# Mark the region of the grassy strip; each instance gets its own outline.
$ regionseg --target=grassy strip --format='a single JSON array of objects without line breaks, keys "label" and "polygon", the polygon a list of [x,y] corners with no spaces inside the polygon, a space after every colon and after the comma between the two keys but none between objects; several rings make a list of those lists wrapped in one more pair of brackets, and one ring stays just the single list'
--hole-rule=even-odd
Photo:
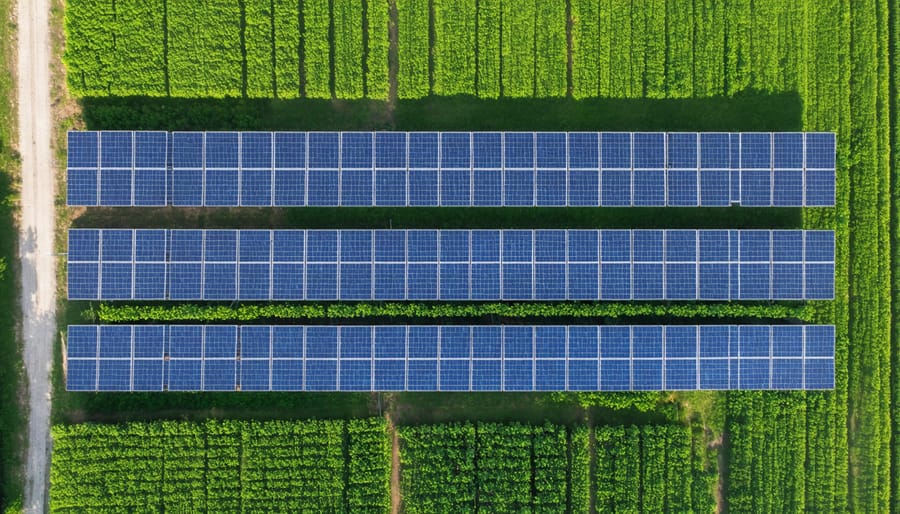
[{"label": "grassy strip", "polygon": [[890,497],[890,412],[890,276],[889,175],[890,165],[887,67],[887,1],[860,4],[850,9],[852,79],[850,83],[851,121],[853,126],[850,153],[854,158],[850,168],[850,250],[851,254],[850,295],[860,300],[850,302],[850,330],[849,383],[850,511],[888,512]]},{"label": "grassy strip", "polygon": [[404,99],[421,98],[429,94],[430,90],[429,56],[430,52],[429,43],[429,15],[428,0],[397,0],[396,4],[398,16],[397,25],[398,51],[397,94],[399,98]]},{"label": "grassy strip", "polygon": [[476,39],[476,0],[435,0],[433,3],[435,40],[432,48],[434,63],[434,94],[443,95],[474,94],[476,89],[475,83],[476,75],[475,51]]},{"label": "grassy strip", "polygon": [[304,303],[217,305],[204,304],[150,305],[129,305],[101,303],[96,311],[92,309],[82,312],[82,319],[107,323],[195,321],[248,321],[270,319],[354,319],[371,317],[438,318],[460,318],[494,316],[509,318],[548,317],[597,318],[651,317],[670,318],[754,318],[807,320],[815,313],[813,304],[795,305],[782,305],[710,304],[598,303],[561,303],[555,304],[533,303],[443,304],[401,303],[314,304]]},{"label": "grassy strip", "polygon": [[[897,2],[891,4],[890,46],[891,54],[890,72],[891,88],[890,92],[891,104],[891,143],[892,147],[891,178],[891,202],[892,209],[891,224],[894,229],[892,235],[892,314],[895,320],[900,318],[900,151],[900,77],[900,14]],[[890,507],[893,512],[900,512],[900,473],[896,472],[900,469],[900,324],[894,323],[892,327],[891,363],[892,367],[892,394],[891,415],[892,421],[891,502]]]},{"label": "grassy strip", "polygon": [[[238,3],[205,2],[200,4],[195,0],[167,0],[168,40],[168,67],[171,95],[183,97],[238,97],[242,95],[241,14]],[[202,65],[198,65],[198,59],[202,59]]]},{"label": "grassy strip", "polygon": [[304,90],[307,98],[328,99],[332,97],[330,84],[331,66],[330,28],[331,22],[329,0],[311,0],[303,2],[303,12],[304,32],[302,37],[303,47]]},{"label": "grassy strip", "polygon": [[598,0],[571,0],[572,34],[572,48],[571,52],[572,66],[573,97],[577,99],[593,97],[597,95],[599,90],[600,34]]},{"label": "grassy strip", "polygon": [[273,79],[274,77],[272,47],[274,34],[272,32],[272,12],[269,0],[244,1],[245,11],[244,37],[246,53],[246,93],[249,98],[266,98],[272,96],[274,89]]},{"label": "grassy strip", "polygon": [[501,68],[502,84],[502,94],[506,97],[532,97],[535,93],[534,85],[535,71],[535,22],[536,0],[524,0],[520,2],[502,2],[501,7],[502,32],[501,39],[501,48],[502,64]]},{"label": "grassy strip", "polygon": [[366,65],[366,97],[375,100],[387,100],[389,95],[389,66],[388,59],[390,42],[389,37],[389,25],[390,19],[389,4],[387,0],[367,0],[367,42]]},{"label": "grassy strip", "polygon": [[477,81],[477,93],[480,98],[499,98],[501,85],[500,71],[501,67],[501,57],[500,38],[502,30],[500,17],[501,15],[500,0],[477,0],[477,55],[476,59]]},{"label": "grassy strip", "polygon": [[363,59],[364,50],[363,31],[363,0],[333,0],[334,46],[334,93],[336,98],[355,99],[362,98],[364,94]]},{"label": "grassy strip", "polygon": [[300,18],[295,0],[274,0],[275,60],[275,96],[282,99],[298,98],[300,94],[300,40]]},{"label": "grassy strip", "polygon": [[849,493],[848,446],[848,356],[850,343],[848,286],[850,256],[849,249],[850,189],[849,172],[851,129],[850,112],[850,70],[849,57],[850,35],[849,19],[840,0],[830,0],[826,2],[807,2],[803,5],[808,16],[806,39],[799,45],[809,53],[808,70],[797,78],[808,77],[801,90],[808,103],[816,106],[805,111],[804,126],[810,130],[832,130],[838,133],[836,209],[807,209],[804,213],[804,226],[808,228],[834,228],[836,236],[836,291],[841,292],[833,303],[818,305],[817,319],[834,323],[836,328],[836,348],[835,391],[831,393],[811,392],[807,394],[807,505],[810,511],[847,511]]}]

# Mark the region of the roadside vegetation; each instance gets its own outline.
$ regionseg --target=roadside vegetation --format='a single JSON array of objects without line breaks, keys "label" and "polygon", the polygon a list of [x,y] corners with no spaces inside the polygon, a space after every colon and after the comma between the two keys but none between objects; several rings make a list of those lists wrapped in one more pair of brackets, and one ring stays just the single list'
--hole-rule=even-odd
[{"label": "roadside vegetation", "polygon": [[18,195],[19,168],[17,150],[16,90],[14,81],[15,71],[15,24],[11,21],[16,3],[10,0],[0,0],[0,16],[4,21],[0,26],[0,68],[5,72],[0,74],[0,356],[0,416],[0,513],[9,508],[14,509],[20,507],[23,487],[22,464],[25,443],[24,381],[21,343],[18,336],[19,310],[18,296],[19,290],[17,244],[18,236],[16,222]]}]

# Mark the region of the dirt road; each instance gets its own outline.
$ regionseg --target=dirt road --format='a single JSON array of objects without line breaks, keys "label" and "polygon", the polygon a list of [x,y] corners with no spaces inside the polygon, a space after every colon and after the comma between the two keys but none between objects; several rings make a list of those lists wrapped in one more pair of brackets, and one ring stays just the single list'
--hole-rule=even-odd
[{"label": "dirt road", "polygon": [[18,0],[18,77],[19,146],[22,179],[19,251],[20,255],[22,330],[24,341],[23,353],[28,387],[28,445],[26,458],[24,504],[26,512],[46,512],[49,453],[50,379],[55,331],[55,261],[53,244],[55,219],[54,192],[55,181],[51,147],[49,12],[49,0]]}]

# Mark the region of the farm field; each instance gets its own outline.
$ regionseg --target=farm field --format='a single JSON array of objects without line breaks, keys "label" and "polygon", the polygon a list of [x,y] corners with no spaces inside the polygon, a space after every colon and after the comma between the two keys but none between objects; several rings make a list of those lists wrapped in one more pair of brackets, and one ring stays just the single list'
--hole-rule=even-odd
[{"label": "farm field", "polygon": [[[81,100],[84,126],[91,129],[228,130],[398,129],[403,130],[832,130],[838,135],[837,207],[769,213],[733,208],[715,214],[733,227],[768,228],[778,225],[836,230],[836,301],[789,305],[383,305],[192,306],[180,305],[69,305],[68,321],[84,321],[83,310],[105,322],[298,319],[452,320],[472,317],[496,321],[600,316],[633,323],[672,319],[795,319],[837,326],[836,389],[832,392],[787,393],[751,392],[654,395],[646,413],[627,400],[572,396],[557,404],[531,395],[509,395],[511,408],[492,410],[465,394],[443,398],[398,394],[385,398],[385,412],[399,418],[460,422],[440,429],[476,444],[479,421],[564,422],[587,414],[595,425],[698,418],[707,423],[709,442],[724,434],[721,506],[734,511],[840,511],[884,512],[900,509],[900,490],[890,464],[900,462],[893,392],[900,395],[900,379],[891,375],[891,363],[900,363],[894,344],[892,282],[897,222],[891,210],[898,158],[890,153],[898,142],[896,79],[897,6],[884,0],[866,1],[655,2],[653,8],[611,0],[581,0],[544,4],[530,0],[399,0],[389,3],[346,0],[305,2],[300,17],[294,4],[245,1],[243,12],[228,1],[168,2],[166,23],[148,3],[71,0],[66,13],[68,85]],[[534,227],[703,227],[715,222],[708,212],[647,209],[635,214],[535,213],[369,210],[350,213],[313,209],[272,213],[212,212],[194,217],[147,209],[128,219],[128,226],[152,226],[367,227],[529,226]],[[296,407],[291,416],[381,414],[366,395],[343,396],[333,405],[307,395],[228,398],[218,394],[127,397],[65,394],[58,376],[54,416],[61,422],[187,416],[200,420],[217,406],[239,417],[279,417],[279,406]],[[611,482],[593,498],[609,505],[646,505],[656,511],[668,487],[691,491],[692,509],[711,511],[703,479],[686,480],[685,459],[660,459],[654,442],[639,454],[646,499],[633,497],[634,485]],[[647,434],[637,428],[610,433],[606,462],[634,468],[635,441],[670,441],[683,458],[688,445],[683,433]],[[75,225],[117,226],[123,211],[112,209],[85,214]],[[413,457],[415,428],[398,428],[407,460]],[[404,506],[426,510],[436,493],[404,497]],[[516,480],[508,480],[504,498],[515,502]],[[195,51],[209,56],[202,67],[188,61]],[[595,467],[592,479],[598,483],[609,469]],[[473,491],[472,481],[453,485]],[[570,479],[567,491],[583,490]],[[597,441],[608,436],[595,428]]]},{"label": "farm field", "polygon": [[[57,425],[53,430],[55,445],[51,473],[51,512],[71,512],[89,509],[175,509],[237,511],[312,509],[333,512],[390,512],[390,442],[383,417],[344,421],[234,421],[212,420],[200,423],[167,421],[118,425]],[[586,512],[593,503],[600,509],[653,509],[709,511],[714,507],[715,468],[709,468],[706,451],[693,440],[690,427],[675,425],[650,425],[621,427],[507,423],[456,423],[400,427],[401,491],[406,512],[471,511]]]}]

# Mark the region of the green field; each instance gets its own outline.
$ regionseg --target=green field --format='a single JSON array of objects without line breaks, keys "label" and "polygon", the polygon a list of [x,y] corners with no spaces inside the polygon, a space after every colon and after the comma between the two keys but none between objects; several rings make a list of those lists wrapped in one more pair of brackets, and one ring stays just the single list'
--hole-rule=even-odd
[{"label": "green field", "polygon": [[[837,325],[836,388],[833,392],[787,393],[747,392],[705,395],[703,401],[679,394],[647,414],[599,406],[588,410],[595,422],[625,424],[696,413],[723,442],[721,507],[736,511],[830,511],[883,512],[900,510],[900,490],[890,463],[900,464],[900,447],[894,439],[900,420],[891,396],[900,396],[900,379],[891,376],[891,364],[900,362],[894,347],[892,277],[898,196],[892,191],[899,159],[892,151],[899,138],[895,46],[900,29],[895,1],[851,2],[833,0],[633,3],[620,0],[570,0],[566,3],[488,0],[400,0],[390,3],[363,2],[367,26],[361,44],[356,29],[361,14],[341,11],[357,1],[306,1],[296,20],[278,9],[292,7],[276,0],[274,15],[249,0],[239,9],[228,1],[168,2],[164,21],[145,2],[71,0],[66,14],[68,83],[81,98],[85,123],[92,129],[182,129],[619,130],[829,130],[838,134],[838,191],[836,208],[781,212],[765,218],[756,210],[618,213],[593,215],[567,210],[547,214],[479,212],[477,226],[508,227],[523,223],[533,227],[707,226],[720,216],[734,227],[802,226],[837,230],[836,301],[806,304],[797,318]],[[228,400],[219,395],[173,395],[162,398],[70,395],[56,389],[54,412],[60,421],[186,415],[200,419],[222,400],[234,415],[277,417],[280,401],[298,408],[290,416],[313,415],[326,407],[305,395]],[[445,215],[360,212],[335,217],[333,210],[283,211],[273,214],[211,210],[201,215],[129,210],[128,224],[183,223],[187,226],[287,226],[444,227],[470,224],[474,215],[452,210]],[[522,410],[483,408],[469,394],[442,398],[392,394],[386,407],[393,416],[418,419],[444,415],[444,421],[572,419],[582,413],[576,401],[562,406],[528,396],[509,395],[509,405],[526,405]],[[640,473],[653,488],[677,486],[659,478],[680,471],[667,459]],[[88,214],[82,226],[117,226],[125,212],[113,209]],[[254,17],[274,16],[270,58]],[[366,411],[365,398],[346,401],[347,415]],[[186,63],[198,50],[207,56],[203,66]],[[79,319],[84,306],[73,306],[68,319]],[[165,319],[178,309],[164,309],[153,315]],[[440,402],[440,413],[430,414],[431,402]],[[410,313],[378,312],[386,318]],[[629,320],[656,316],[644,311]],[[188,41],[183,31],[199,34]]]},{"label": "green field", "polygon": [[[247,511],[390,512],[391,435],[383,417],[346,421],[207,421],[202,423],[169,421],[118,425],[76,424],[53,427],[54,447],[51,472],[51,512],[81,512],[87,510],[137,511]],[[710,512],[714,507],[715,468],[709,466],[710,456],[688,426],[650,423],[639,427],[536,424],[484,422],[399,426],[399,454],[402,470],[398,485],[406,513],[462,512],[587,512],[593,504],[600,510],[635,511]]]}]

